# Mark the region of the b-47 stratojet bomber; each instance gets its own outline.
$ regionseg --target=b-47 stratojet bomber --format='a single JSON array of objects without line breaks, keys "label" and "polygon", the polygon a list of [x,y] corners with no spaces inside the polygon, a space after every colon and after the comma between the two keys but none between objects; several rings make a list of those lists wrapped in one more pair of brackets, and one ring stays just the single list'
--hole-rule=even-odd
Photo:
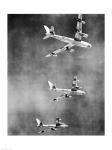
[{"label": "b-47 stratojet bomber", "polygon": [[53,99],[53,101],[58,101],[63,99],[64,98],[70,98],[75,95],[85,95],[86,93],[83,89],[83,88],[78,86],[78,84],[77,84],[79,80],[78,81],[77,76],[74,76],[73,83],[72,84],[72,88],[70,89],[65,89],[57,88],[54,84],[49,81],[48,80],[49,88],[51,91],[59,92],[62,94],[58,97]]},{"label": "b-47 stratojet bomber", "polygon": [[90,48],[93,46],[89,43],[81,40],[83,39],[81,38],[87,38],[88,36],[88,34],[82,33],[82,24],[85,24],[85,21],[82,20],[82,14],[79,14],[77,20],[77,24],[75,36],[74,38],[67,37],[58,35],[55,34],[54,28],[55,27],[51,26],[50,30],[45,24],[44,27],[46,31],[46,36],[42,39],[45,39],[50,38],[50,37],[61,41],[66,43],[68,44],[64,46],[64,47],[54,51],[45,56],[45,57],[56,56],[57,56],[58,53],[65,51],[70,52],[74,52],[75,50],[70,48],[73,48],[71,47],[77,46],[86,48]]},{"label": "b-47 stratojet bomber", "polygon": [[54,124],[43,124],[43,122],[42,122],[37,118],[36,117],[37,127],[40,127],[45,128],[37,133],[41,133],[40,134],[45,132],[46,130],[50,129],[51,131],[55,131],[59,128],[64,128],[68,127],[68,125],[64,123],[62,123],[60,118],[56,118],[56,123]]}]

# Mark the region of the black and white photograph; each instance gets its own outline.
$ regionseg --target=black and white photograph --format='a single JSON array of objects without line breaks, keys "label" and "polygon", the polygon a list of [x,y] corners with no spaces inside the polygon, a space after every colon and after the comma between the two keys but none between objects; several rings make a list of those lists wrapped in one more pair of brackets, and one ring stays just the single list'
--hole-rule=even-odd
[{"label": "black and white photograph", "polygon": [[105,135],[105,84],[105,41],[105,14],[13,14],[9,13],[7,16],[7,26],[8,34],[7,32],[8,44],[7,48],[8,70],[8,84],[7,113],[7,136],[13,136],[17,135],[21,136],[26,135],[44,136],[49,135],[49,136],[62,135],[68,136],[87,135]]}]

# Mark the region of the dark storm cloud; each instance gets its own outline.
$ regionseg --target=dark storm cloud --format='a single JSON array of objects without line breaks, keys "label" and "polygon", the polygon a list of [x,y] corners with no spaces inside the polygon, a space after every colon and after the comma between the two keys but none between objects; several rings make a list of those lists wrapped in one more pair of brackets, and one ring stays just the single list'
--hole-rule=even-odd
[{"label": "dark storm cloud", "polygon": [[[45,133],[48,134],[77,135],[93,135],[104,134],[104,15],[84,15],[84,19],[86,23],[83,27],[83,31],[89,34],[89,38],[85,40],[90,42],[94,46],[90,49],[87,49],[75,47],[76,53],[68,54],[66,52],[61,54],[56,58],[45,58],[44,56],[49,52],[64,46],[65,44],[59,41],[52,39],[43,40],[45,33],[43,26],[44,24],[49,26],[53,25],[57,34],[74,37],[76,23],[75,19],[77,15],[72,14],[66,15],[67,14],[33,15],[13,15],[9,14],[8,17],[8,85],[8,134],[33,135],[37,134],[38,128],[37,130],[36,125],[35,118],[37,117],[46,123],[54,123],[56,117],[61,117],[65,123],[69,124],[70,127],[67,129],[60,129],[54,133]],[[58,103],[54,103],[50,102],[51,99],[57,96],[57,94],[49,92],[48,87],[47,81],[49,80],[55,83],[58,87],[65,88],[71,88],[73,76],[76,74],[81,82],[79,84],[87,91],[87,95],[83,97],[79,96],[75,96],[71,99],[67,101],[63,101]]]}]

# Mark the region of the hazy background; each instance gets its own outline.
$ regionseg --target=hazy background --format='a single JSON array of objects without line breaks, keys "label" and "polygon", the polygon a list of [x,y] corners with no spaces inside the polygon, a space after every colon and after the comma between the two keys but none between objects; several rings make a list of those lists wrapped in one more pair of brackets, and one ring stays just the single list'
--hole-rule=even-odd
[{"label": "hazy background", "polygon": [[[55,28],[56,34],[62,35],[74,38],[75,29],[76,25],[76,21],[77,15],[71,14],[57,14],[25,15],[9,14],[8,17],[8,135],[38,135],[39,128],[36,127],[36,123],[35,119],[38,118],[45,123],[55,123],[55,117],[61,117],[63,122],[69,125],[69,127],[65,129],[59,129],[55,132],[51,132],[47,131],[44,135],[103,135],[104,133],[104,14],[96,15],[91,14],[83,15],[83,19],[87,22],[83,27],[83,32],[89,34],[88,38],[83,40],[91,43],[93,47],[90,49],[75,47],[76,53],[70,53],[64,52],[59,54],[57,58],[53,57],[48,58],[44,57],[48,53],[57,49],[64,46],[66,44],[57,40],[50,38],[46,40],[41,39],[45,36],[45,31],[42,25],[47,25],[49,28],[52,24]],[[59,94],[50,92],[47,81],[49,80],[56,84],[59,88],[71,88],[73,77],[75,75],[77,75],[80,81],[79,84],[81,86],[87,91],[87,95],[83,96],[74,96],[73,98],[58,102],[49,102]]]}]

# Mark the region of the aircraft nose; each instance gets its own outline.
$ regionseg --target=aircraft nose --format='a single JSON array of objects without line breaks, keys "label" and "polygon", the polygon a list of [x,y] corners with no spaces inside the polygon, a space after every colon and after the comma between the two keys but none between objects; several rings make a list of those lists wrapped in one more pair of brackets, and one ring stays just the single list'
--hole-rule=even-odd
[{"label": "aircraft nose", "polygon": [[63,125],[64,129],[65,128],[69,126],[66,124]]},{"label": "aircraft nose", "polygon": [[67,123],[65,126],[66,127],[68,127]]},{"label": "aircraft nose", "polygon": [[85,95],[86,93],[87,92],[83,91],[82,95]]},{"label": "aircraft nose", "polygon": [[86,94],[86,92],[83,93]]}]

